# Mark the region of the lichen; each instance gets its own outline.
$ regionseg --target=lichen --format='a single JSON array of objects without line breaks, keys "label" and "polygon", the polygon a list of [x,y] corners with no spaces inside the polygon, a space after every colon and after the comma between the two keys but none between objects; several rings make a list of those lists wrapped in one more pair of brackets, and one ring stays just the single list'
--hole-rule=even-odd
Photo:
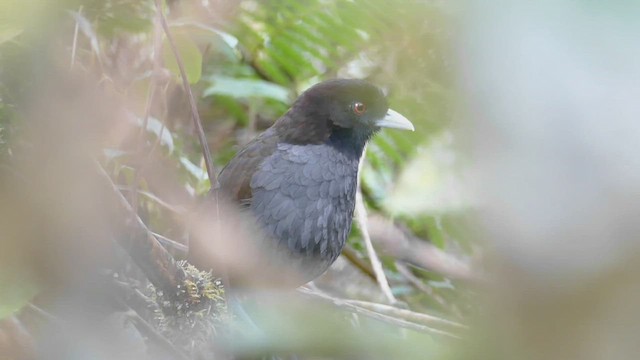
[{"label": "lichen", "polygon": [[191,353],[210,347],[215,336],[225,329],[230,320],[230,315],[227,308],[222,281],[218,278],[213,277],[212,273],[199,270],[185,261],[177,263],[184,270],[185,276],[182,284],[178,285],[175,295],[170,297],[162,291],[156,289],[151,285],[149,289],[151,298],[158,306],[154,313],[157,329],[175,345],[181,347]]}]

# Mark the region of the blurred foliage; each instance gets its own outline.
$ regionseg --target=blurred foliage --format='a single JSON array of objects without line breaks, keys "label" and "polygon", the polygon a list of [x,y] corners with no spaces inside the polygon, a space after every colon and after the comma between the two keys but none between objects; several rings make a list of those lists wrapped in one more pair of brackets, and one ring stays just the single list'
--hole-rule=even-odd
[{"label": "blurred foliage", "polygon": [[[472,202],[463,196],[452,198],[459,189],[458,160],[452,159],[452,142],[448,133],[454,102],[449,50],[451,9],[440,1],[400,2],[381,0],[339,0],[209,1],[165,1],[169,24],[195,95],[218,170],[223,166],[237,149],[283,114],[297,95],[315,82],[336,77],[362,77],[383,87],[389,93],[391,106],[414,122],[417,132],[410,134],[383,130],[369,146],[362,174],[363,193],[370,210],[397,218],[410,232],[425,241],[462,256],[471,256],[473,248],[458,241],[461,230],[455,221],[465,216]],[[27,125],[20,122],[38,83],[39,72],[54,67],[70,67],[100,79],[100,85],[131,100],[131,122],[142,132],[144,152],[153,149],[163,165],[172,170],[188,195],[203,195],[210,187],[180,79],[177,64],[166,38],[161,36],[161,56],[153,60],[158,28],[153,1],[105,0],[51,2],[41,1],[0,1],[0,157],[4,165],[11,166],[11,148],[24,145],[12,135]],[[171,220],[175,209],[154,196],[149,180],[136,174],[140,148],[132,138],[122,144],[105,144],[102,161],[123,187],[136,186],[142,195],[139,200],[141,215],[152,230],[186,244],[188,232]],[[460,320],[469,310],[456,284],[437,274],[413,269],[425,288],[416,287],[399,275],[394,258],[383,258],[394,293],[416,311],[433,311]],[[363,260],[367,256],[356,228],[349,241]],[[42,29],[57,29],[48,38]],[[12,305],[4,298],[0,309]],[[160,63],[160,70],[154,68],[154,61]]]}]

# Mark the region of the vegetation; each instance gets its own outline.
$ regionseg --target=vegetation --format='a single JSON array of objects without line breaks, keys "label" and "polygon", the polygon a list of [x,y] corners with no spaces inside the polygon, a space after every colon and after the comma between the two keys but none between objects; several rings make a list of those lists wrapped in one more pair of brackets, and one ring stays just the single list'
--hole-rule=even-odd
[{"label": "vegetation", "polygon": [[[275,354],[348,358],[421,358],[438,354],[464,336],[472,312],[468,286],[481,280],[478,271],[470,271],[470,259],[477,254],[477,245],[465,241],[466,223],[472,204],[460,186],[460,155],[454,155],[450,125],[456,100],[451,65],[452,9],[439,1],[395,2],[380,0],[169,1],[97,0],[31,1],[5,0],[0,3],[0,226],[4,239],[0,246],[0,316],[7,339],[7,353],[16,358],[31,356],[33,342],[60,356],[77,347],[83,356],[112,356],[129,341],[127,357],[152,356],[159,353],[178,358],[205,356],[259,356]],[[200,201],[212,186],[199,138],[201,124],[211,152],[214,175],[241,146],[283,114],[296,96],[316,82],[336,77],[362,77],[387,89],[392,107],[414,122],[416,133],[381,132],[369,146],[362,172],[362,193],[367,213],[352,232],[344,257],[329,274],[315,283],[319,289],[255,301],[249,321],[231,318],[224,302],[223,274],[204,274],[179,260],[185,258]],[[223,225],[216,234],[232,244],[239,235]],[[66,336],[59,326],[63,319],[73,324]],[[378,256],[365,245],[370,236]],[[67,338],[73,333],[82,334],[75,343]],[[7,325],[18,322],[22,332]],[[60,340],[57,345],[48,345],[47,339]],[[381,263],[384,276],[374,270]]]}]

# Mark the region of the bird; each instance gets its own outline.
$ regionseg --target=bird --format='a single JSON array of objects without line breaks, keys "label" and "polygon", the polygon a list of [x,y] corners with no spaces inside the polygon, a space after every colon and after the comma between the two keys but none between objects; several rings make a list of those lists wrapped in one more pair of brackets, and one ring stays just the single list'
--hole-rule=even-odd
[{"label": "bird", "polygon": [[289,110],[270,127],[244,146],[219,173],[218,197],[235,204],[244,212],[249,213],[261,231],[259,245],[264,253],[272,257],[271,261],[293,272],[298,286],[313,280],[325,272],[341,253],[351,229],[357,188],[359,165],[367,142],[382,128],[390,128],[415,131],[413,124],[401,114],[389,108],[388,99],[380,88],[364,80],[350,79],[334,79],[318,83],[305,91],[295,100]]}]

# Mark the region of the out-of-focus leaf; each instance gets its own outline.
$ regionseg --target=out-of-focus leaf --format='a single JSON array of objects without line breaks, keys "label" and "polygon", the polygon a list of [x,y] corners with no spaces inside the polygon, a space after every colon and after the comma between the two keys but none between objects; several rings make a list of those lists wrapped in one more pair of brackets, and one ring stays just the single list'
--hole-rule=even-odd
[{"label": "out-of-focus leaf", "polygon": [[426,226],[428,230],[429,240],[432,244],[441,249],[444,249],[445,245],[444,230],[442,227],[442,215],[437,215],[429,218],[425,221],[424,219],[423,222],[424,226]]},{"label": "out-of-focus leaf", "polygon": [[223,40],[226,45],[233,49],[236,49],[240,41],[234,36],[229,33],[204,24],[199,23],[190,21],[177,21],[171,23],[171,28],[182,28],[187,30],[196,29],[206,32],[207,35],[213,34]]},{"label": "out-of-focus leaf", "polygon": [[263,80],[255,79],[240,79],[217,75],[208,79],[213,84],[204,91],[204,96],[217,95],[223,95],[238,98],[251,98],[253,97],[268,98],[280,101],[284,103],[288,103],[290,98],[290,91],[284,87]]},{"label": "out-of-focus leaf", "polygon": [[456,155],[451,148],[451,135],[446,133],[433,140],[430,146],[421,150],[418,155],[407,164],[400,176],[393,191],[384,203],[384,207],[391,213],[413,216],[418,213],[427,214],[439,214],[445,212],[467,210],[472,204],[472,198],[463,183],[463,179],[456,166]]},{"label": "out-of-focus leaf", "polygon": [[265,54],[258,54],[258,58],[255,62],[255,66],[268,76],[270,80],[272,80],[280,84],[288,84],[291,82],[285,73],[283,69],[280,68],[276,62]]},{"label": "out-of-focus leaf", "polygon": [[[149,117],[147,121],[147,131],[152,133],[159,137],[162,145],[167,147],[170,153],[174,152],[175,145],[174,147],[173,137],[170,131],[157,118]],[[131,119],[138,127],[142,127],[144,120],[140,118],[136,117]]]},{"label": "out-of-focus leaf", "polygon": [[[200,80],[202,72],[202,54],[194,41],[188,36],[182,32],[175,31],[173,35],[175,45],[184,66],[188,82],[192,84],[196,83]],[[163,58],[165,66],[174,74],[180,78],[180,71],[177,62],[167,38],[163,43]]]},{"label": "out-of-focus leaf", "polygon": [[204,181],[208,179],[208,176],[206,170],[205,170],[200,167],[196,165],[187,158],[183,156],[181,157],[180,158],[180,162],[189,173],[193,176],[199,181]]},{"label": "out-of-focus leaf", "polygon": [[97,35],[93,28],[92,24],[90,22],[81,12],[77,11],[69,12],[73,17],[82,33],[90,40],[90,44],[92,49],[96,54],[100,55],[100,49],[98,43]]},{"label": "out-of-focus leaf", "polygon": [[384,154],[390,158],[396,163],[401,164],[404,160],[400,153],[397,145],[389,135],[387,131],[383,131],[377,135],[373,144],[373,145],[378,147]]}]

